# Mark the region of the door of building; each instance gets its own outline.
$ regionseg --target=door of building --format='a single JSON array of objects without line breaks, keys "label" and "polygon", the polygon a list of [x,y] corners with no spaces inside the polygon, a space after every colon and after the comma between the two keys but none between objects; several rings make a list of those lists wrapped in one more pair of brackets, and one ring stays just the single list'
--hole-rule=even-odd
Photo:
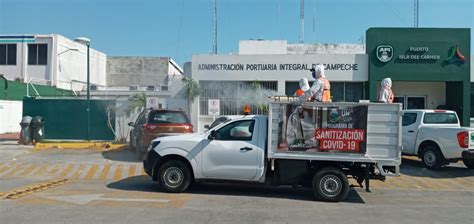
[{"label": "door of building", "polygon": [[405,109],[426,109],[426,96],[416,96],[405,95],[401,96],[395,96],[394,99],[394,103],[402,103],[402,108]]}]

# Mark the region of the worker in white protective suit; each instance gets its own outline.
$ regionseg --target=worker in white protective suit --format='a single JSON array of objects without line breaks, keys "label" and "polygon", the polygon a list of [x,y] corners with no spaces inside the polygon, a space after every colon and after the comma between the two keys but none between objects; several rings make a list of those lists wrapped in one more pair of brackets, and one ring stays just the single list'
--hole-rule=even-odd
[{"label": "worker in white protective suit", "polygon": [[289,116],[287,120],[287,136],[286,141],[287,139],[288,146],[293,145],[299,144],[304,142],[303,135],[303,131],[302,127],[301,118],[303,115],[303,107],[301,106],[297,106],[294,110]]},{"label": "worker in white protective suit", "polygon": [[391,90],[392,85],[392,81],[390,78],[386,78],[381,81],[381,86],[380,91],[378,95],[378,99],[376,99],[380,102],[387,103],[393,103],[394,97],[394,95],[392,89]]},{"label": "worker in white protective suit", "polygon": [[310,88],[309,83],[307,79],[308,78],[302,78],[299,82],[299,86],[300,88],[295,92],[294,96],[297,96],[298,97],[304,94],[304,92],[308,91]]},{"label": "worker in white protective suit", "polygon": [[289,116],[287,122],[287,140],[288,146],[293,145],[304,144],[307,146],[315,147],[316,143],[314,132],[315,127],[310,117],[308,112],[304,110],[302,106],[297,106],[294,110]]},{"label": "worker in white protective suit", "polygon": [[320,64],[315,64],[310,70],[312,73],[312,75],[315,80],[312,85],[311,88],[298,98],[299,102],[304,102],[308,100],[308,99],[313,100],[317,102],[331,102],[330,91],[330,84],[328,80],[326,79],[325,75],[324,66]]}]

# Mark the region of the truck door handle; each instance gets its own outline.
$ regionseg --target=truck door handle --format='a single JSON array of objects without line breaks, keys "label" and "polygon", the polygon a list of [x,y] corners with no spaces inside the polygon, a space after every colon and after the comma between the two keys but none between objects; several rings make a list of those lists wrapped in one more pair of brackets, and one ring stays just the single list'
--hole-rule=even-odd
[{"label": "truck door handle", "polygon": [[409,130],[408,133],[414,133],[414,130]]},{"label": "truck door handle", "polygon": [[242,151],[249,151],[253,149],[249,147],[248,147],[244,147],[239,149]]}]

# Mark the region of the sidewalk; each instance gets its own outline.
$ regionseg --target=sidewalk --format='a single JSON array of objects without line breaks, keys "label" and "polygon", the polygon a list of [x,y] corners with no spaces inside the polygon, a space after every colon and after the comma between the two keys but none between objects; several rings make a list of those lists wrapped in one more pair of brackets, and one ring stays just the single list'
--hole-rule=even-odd
[{"label": "sidewalk", "polygon": [[0,140],[13,140],[17,141],[19,138],[19,134],[21,133],[9,133],[5,134],[0,134]]}]

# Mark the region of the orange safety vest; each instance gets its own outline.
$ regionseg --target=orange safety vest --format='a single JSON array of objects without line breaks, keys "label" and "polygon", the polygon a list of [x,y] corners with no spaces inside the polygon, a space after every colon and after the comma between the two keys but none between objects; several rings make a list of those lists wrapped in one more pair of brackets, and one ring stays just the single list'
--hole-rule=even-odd
[{"label": "orange safety vest", "polygon": [[[387,103],[393,103],[394,99],[394,95],[392,90],[390,89],[392,88],[387,88],[387,89],[389,93],[387,101]],[[380,100],[381,96],[380,93],[384,91],[383,90],[386,88],[382,88],[377,97],[377,101],[379,101],[380,103],[381,99]]]},{"label": "orange safety vest", "polygon": [[330,84],[329,80],[325,79],[323,79],[324,83],[323,88],[322,98],[322,102],[329,102],[333,101],[331,99]]},{"label": "orange safety vest", "polygon": [[295,94],[297,95],[295,96],[300,96],[304,94],[304,91],[302,89],[298,89]]}]

